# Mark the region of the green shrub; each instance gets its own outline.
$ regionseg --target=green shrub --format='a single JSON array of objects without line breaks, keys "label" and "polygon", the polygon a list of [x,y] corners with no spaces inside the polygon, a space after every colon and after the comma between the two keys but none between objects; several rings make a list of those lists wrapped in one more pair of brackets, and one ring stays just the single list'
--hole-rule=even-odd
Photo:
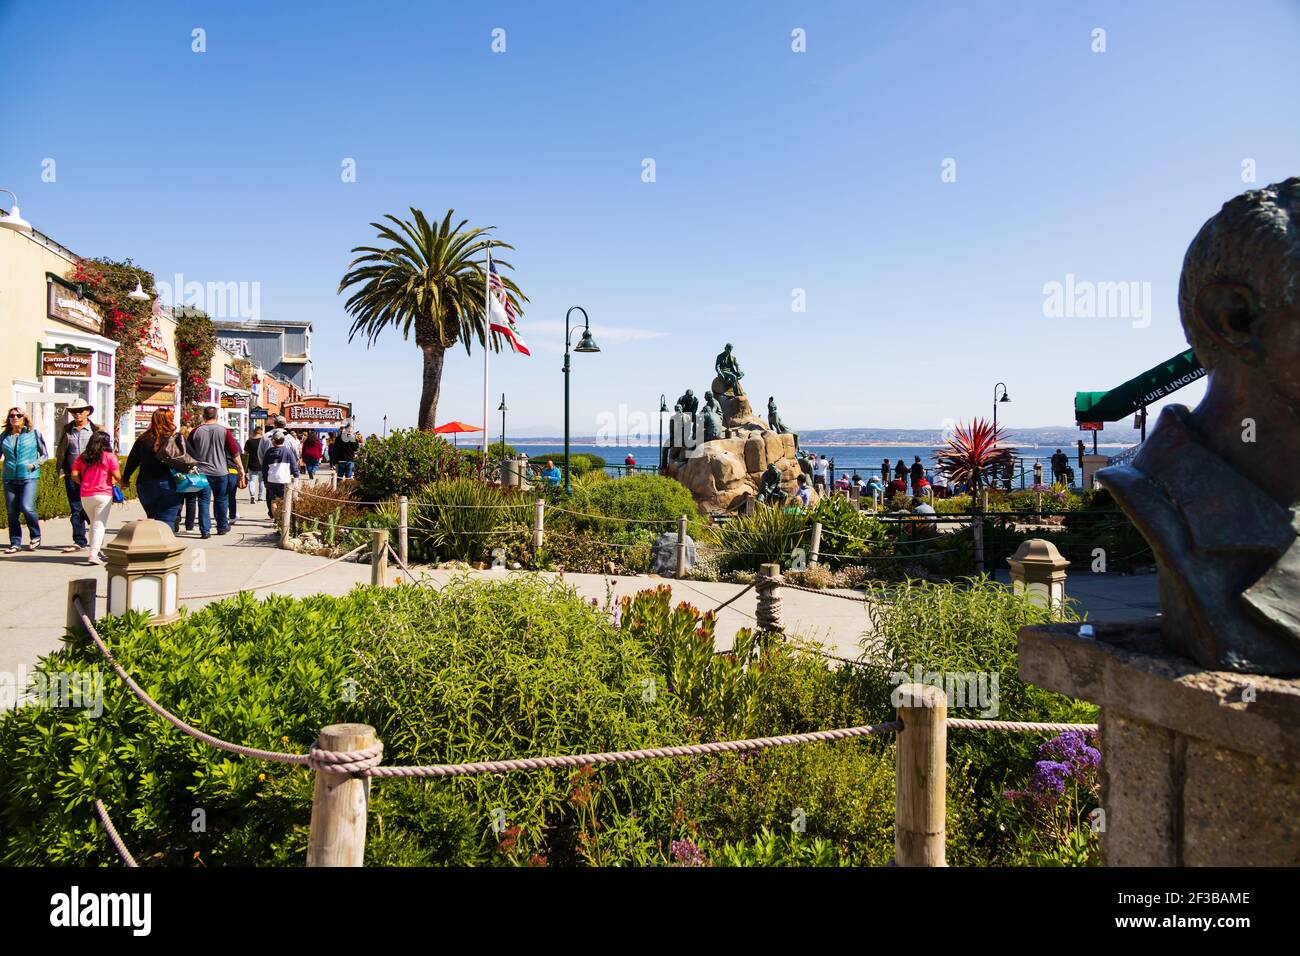
[{"label": "green shrub", "polygon": [[363,500],[380,500],[401,495],[411,496],[423,487],[436,481],[474,474],[474,464],[443,438],[430,432],[416,429],[399,429],[382,438],[368,440],[359,447],[355,462],[355,480],[358,491]]},{"label": "green shrub", "polygon": [[[600,481],[575,487],[575,493],[568,503],[560,502],[560,507],[570,512],[582,512],[586,515],[563,514],[564,522],[576,529],[590,529],[601,531],[636,526],[675,531],[678,517],[688,516],[688,531],[695,534],[705,525],[689,490],[676,480],[652,474],[635,474],[618,480]],[[600,520],[590,516],[607,516],[610,520]]]},{"label": "green shrub", "polygon": [[533,497],[486,485],[477,478],[460,478],[429,484],[408,502],[409,539],[422,559],[479,561],[490,557],[495,547],[509,537],[527,536],[533,516]]},{"label": "green shrub", "polygon": [[822,523],[820,546],[823,563],[836,568],[859,561],[866,557],[890,553],[891,547],[884,524],[870,513],[854,509],[848,498],[841,496],[823,497],[808,516],[809,521]]},{"label": "green shrub", "polygon": [[764,563],[778,563],[788,568],[795,559],[795,548],[802,548],[806,552],[810,542],[811,523],[807,513],[779,506],[757,504],[752,515],[734,517],[725,523],[710,529],[713,542],[720,550],[719,563],[723,571],[754,570]]}]

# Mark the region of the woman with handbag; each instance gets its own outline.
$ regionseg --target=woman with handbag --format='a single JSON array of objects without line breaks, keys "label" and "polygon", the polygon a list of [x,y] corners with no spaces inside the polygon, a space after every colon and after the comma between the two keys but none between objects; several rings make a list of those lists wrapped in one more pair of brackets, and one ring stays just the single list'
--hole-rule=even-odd
[{"label": "woman with handbag", "polygon": [[95,432],[90,437],[83,452],[74,459],[71,468],[71,479],[79,488],[81,506],[90,524],[88,565],[100,565],[105,562],[101,552],[110,509],[115,497],[114,488],[121,477],[118,460],[111,450],[109,436],[103,432]]},{"label": "woman with handbag", "polygon": [[187,472],[197,464],[184,450],[176,431],[172,411],[164,408],[153,411],[149,428],[137,438],[129,454],[123,474],[123,483],[129,483],[133,474],[138,471],[137,494],[148,518],[161,521],[174,528],[182,502],[172,471]]},{"label": "woman with handbag", "polygon": [[17,554],[22,544],[22,530],[20,518],[26,518],[29,537],[29,550],[34,551],[39,548],[41,533],[35,505],[40,474],[40,464],[47,456],[44,441],[40,432],[33,429],[29,418],[21,408],[14,407],[9,410],[6,424],[0,439],[0,462],[2,466],[4,491],[10,542],[5,554]]}]

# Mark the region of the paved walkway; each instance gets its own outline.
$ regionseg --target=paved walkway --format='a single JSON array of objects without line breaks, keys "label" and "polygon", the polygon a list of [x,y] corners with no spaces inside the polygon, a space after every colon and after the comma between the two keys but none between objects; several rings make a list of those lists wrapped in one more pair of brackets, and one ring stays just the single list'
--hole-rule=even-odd
[{"label": "paved walkway", "polygon": [[[327,566],[328,559],[278,549],[276,533],[261,504],[251,505],[241,500],[241,518],[228,535],[207,539],[182,531],[180,539],[188,547],[183,559],[180,591],[183,604],[194,610],[218,598],[193,597],[276,582],[305,571],[320,570],[274,588],[275,593],[298,597],[320,593],[343,594],[370,579],[370,565],[344,561]],[[65,555],[58,550],[71,542],[70,522],[65,518],[42,522],[43,549],[0,558],[3,588],[0,592],[0,674],[17,675],[60,646],[66,612],[67,581],[92,576],[100,581],[97,614],[105,613],[106,573],[103,567],[87,566],[83,554]],[[782,593],[783,615],[787,630],[818,640],[830,653],[855,659],[870,622],[863,604],[785,588]],[[1082,575],[1070,578],[1066,587],[1092,618],[1103,620],[1147,616],[1158,610],[1155,576]],[[664,579],[652,575],[624,576],[545,573],[547,577],[560,577],[583,597],[605,603],[607,592],[620,596],[665,583],[672,586],[674,601],[685,601],[708,611],[740,592],[740,585]],[[752,590],[719,613],[716,631],[719,650],[729,647],[738,628],[753,625],[757,597]],[[109,541],[125,522],[145,517],[137,501],[113,507],[109,525]],[[420,572],[436,587],[462,572],[424,570]],[[527,571],[468,571],[475,578],[492,580]],[[390,564],[393,577],[401,573]]]}]

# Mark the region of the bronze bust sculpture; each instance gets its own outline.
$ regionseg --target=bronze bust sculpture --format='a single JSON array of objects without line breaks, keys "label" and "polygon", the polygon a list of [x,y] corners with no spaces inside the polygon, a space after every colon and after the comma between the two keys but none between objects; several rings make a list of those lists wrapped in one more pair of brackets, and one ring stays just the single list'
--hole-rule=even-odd
[{"label": "bronze bust sculpture", "polygon": [[1206,396],[1193,412],[1181,405],[1167,406],[1131,464],[1103,469],[1097,476],[1151,544],[1159,569],[1164,646],[1209,668],[1266,674],[1300,674],[1300,405],[1300,176],[1233,198],[1202,227],[1185,254],[1179,290],[1179,312],[1187,338],[1209,374]]}]

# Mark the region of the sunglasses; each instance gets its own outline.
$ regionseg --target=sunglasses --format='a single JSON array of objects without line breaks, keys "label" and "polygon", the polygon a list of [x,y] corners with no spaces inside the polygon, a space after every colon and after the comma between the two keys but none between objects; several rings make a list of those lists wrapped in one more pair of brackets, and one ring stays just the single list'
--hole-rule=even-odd
[{"label": "sunglasses", "polygon": [[20,413],[10,413],[8,416],[9,419],[20,419],[24,417],[24,415]]}]

